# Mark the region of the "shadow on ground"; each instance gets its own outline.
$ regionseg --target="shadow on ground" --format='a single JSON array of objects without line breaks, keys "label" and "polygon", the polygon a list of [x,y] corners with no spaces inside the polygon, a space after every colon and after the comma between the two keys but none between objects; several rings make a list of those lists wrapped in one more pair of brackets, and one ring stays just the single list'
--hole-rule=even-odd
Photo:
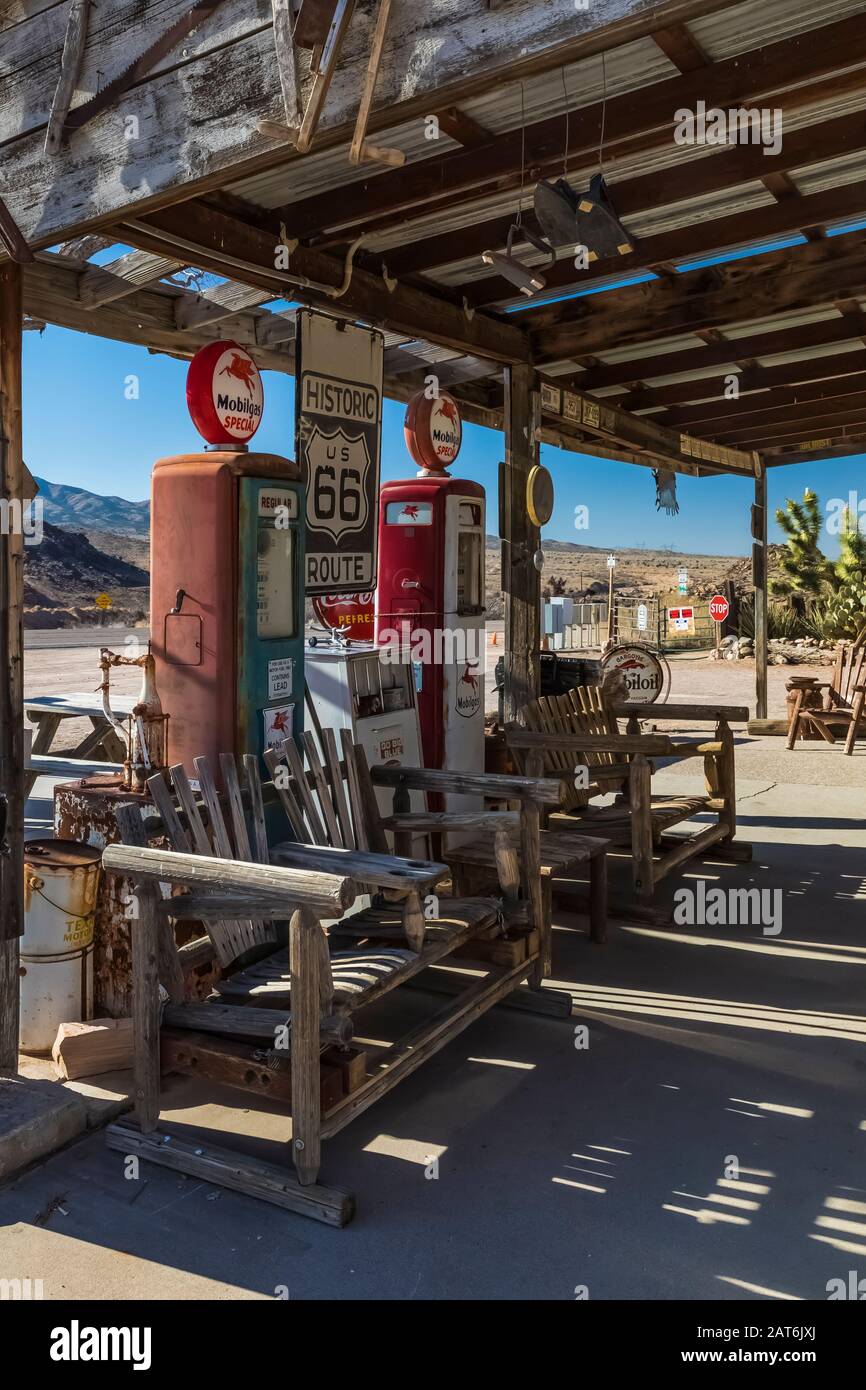
[{"label": "shadow on ground", "polygon": [[[613,923],[606,948],[589,944],[583,919],[557,912],[554,982],[573,991],[576,1013],[571,1020],[543,1019],[500,1008],[481,1020],[326,1146],[322,1178],[355,1191],[359,1215],[341,1232],[145,1164],[138,1180],[125,1178],[123,1156],[108,1152],[97,1132],[0,1192],[0,1276],[43,1278],[47,1298],[272,1297],[286,1291],[291,1299],[571,1299],[582,1285],[593,1299],[825,1299],[827,1281],[866,1266],[866,939],[863,882],[866,834],[855,815],[829,814],[826,823],[779,785],[750,799],[743,832],[756,846],[752,865],[701,865],[700,874],[712,886],[782,889],[783,932],[771,937],[751,925],[650,927],[633,921]],[[287,1162],[288,1121],[273,1108],[245,1109],[245,1096],[174,1079],[163,1098],[167,1125],[189,1135],[222,1129],[221,1143]],[[438,1005],[431,996],[405,991],[367,1012],[357,1031],[371,1038]],[[664,887],[668,899],[699,876],[689,874]]]}]

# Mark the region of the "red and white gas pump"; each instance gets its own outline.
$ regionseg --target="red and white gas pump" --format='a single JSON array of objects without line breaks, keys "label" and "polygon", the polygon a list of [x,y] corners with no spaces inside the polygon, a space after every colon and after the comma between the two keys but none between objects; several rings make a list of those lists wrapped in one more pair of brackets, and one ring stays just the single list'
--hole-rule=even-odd
[{"label": "red and white gas pump", "polygon": [[[464,771],[484,771],[485,588],[484,584],[485,490],[476,482],[450,476],[445,470],[459,452],[462,430],[456,402],[443,394],[430,400],[422,393],[409,402],[404,430],[408,450],[422,469],[414,478],[384,483],[380,492],[379,533],[379,574],[376,608],[376,639],[379,644],[409,645],[419,681],[418,704],[425,767]],[[472,798],[447,796],[447,810],[470,809],[478,804]]]}]

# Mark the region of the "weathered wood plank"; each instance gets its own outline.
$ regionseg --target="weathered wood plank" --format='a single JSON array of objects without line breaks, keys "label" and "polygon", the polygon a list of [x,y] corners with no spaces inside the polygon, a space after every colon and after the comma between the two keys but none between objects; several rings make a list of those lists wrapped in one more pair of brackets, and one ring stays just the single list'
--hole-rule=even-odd
[{"label": "weathered wood plank", "polygon": [[301,903],[335,915],[353,903],[356,891],[350,880],[331,874],[239,862],[231,859],[211,858],[201,854],[186,854],[156,849],[141,849],[120,844],[106,846],[102,862],[107,870],[137,875],[143,878],[199,887],[211,886],[230,891],[252,892],[285,904]]},{"label": "weathered wood plank", "polygon": [[[225,182],[229,169],[235,176],[284,163],[286,147],[257,131],[258,120],[285,120],[278,68],[274,60],[270,5],[263,0],[227,0],[181,48],[128,94],[122,109],[101,112],[51,161],[42,160],[43,135],[59,68],[65,10],[43,12],[10,31],[18,55],[11,69],[20,73],[33,51],[45,56],[25,80],[23,74],[0,117],[0,142],[9,142],[4,158],[12,213],[27,238],[45,247],[65,233],[85,229],[135,204],[140,211],[170,199],[183,184],[199,190]],[[485,0],[443,0],[420,22],[414,0],[398,0],[393,9],[369,131],[427,112],[434,92],[437,106],[460,100],[467,92],[493,89],[507,73],[512,80],[598,50],[603,29],[606,43],[625,41],[662,24],[723,7],[724,0],[598,0],[585,10],[575,11],[573,0],[516,0],[503,11],[490,11]],[[96,90],[98,69],[108,81],[177,17],[187,0],[153,0],[144,13],[129,0],[104,0],[90,26],[82,68],[83,97]],[[349,27],[340,68],[331,86],[319,130],[344,139],[357,108],[358,93],[371,46],[373,15],[359,8]],[[137,121],[137,139],[128,139],[129,117]],[[308,74],[301,81],[305,100],[311,84]]]},{"label": "weathered wood plank", "polygon": [[[21,528],[9,527],[0,537],[0,791],[7,799],[6,839],[11,851],[0,859],[0,1071],[17,1071],[19,1019],[19,939],[24,929],[23,884],[24,760],[23,735],[23,539]],[[25,473],[22,454],[21,333],[22,276],[19,265],[0,266],[0,497],[23,502]]]},{"label": "weathered wood plank", "polygon": [[538,778],[514,776],[501,774],[465,773],[433,769],[423,769],[395,766],[377,766],[371,770],[373,785],[395,787],[401,785],[430,792],[451,792],[504,801],[530,799],[546,805],[560,805],[565,789],[565,782],[549,777]]},{"label": "weathered wood plank", "polygon": [[[560,305],[521,314],[533,331],[539,361],[554,361],[570,355],[604,352],[626,341],[641,343],[678,333],[711,327],[724,329],[726,324],[828,303],[866,292],[866,252],[862,230],[783,250],[766,252],[758,258],[712,267],[712,275],[704,269],[687,270],[673,277],[570,301],[565,310]],[[696,350],[692,361],[698,362],[700,353]],[[601,307],[592,300],[605,300]]]},{"label": "weathered wood plank", "polygon": [[290,946],[292,1021],[291,1041],[292,1063],[292,1151],[299,1182],[305,1187],[315,1182],[321,1159],[321,1104],[319,1070],[320,1060],[320,980],[321,960],[318,938],[324,939],[319,921],[308,909],[300,908],[293,914],[290,925]]},{"label": "weathered wood plank", "polygon": [[147,252],[136,251],[127,254],[104,266],[93,266],[84,271],[79,282],[79,301],[87,308],[91,309],[127,296],[141,286],[163,279],[182,267],[183,261],[155,255]]},{"label": "weathered wood plank", "polygon": [[506,717],[513,718],[538,692],[540,635],[540,573],[531,559],[540,544],[540,530],[530,519],[526,505],[528,475],[540,456],[534,428],[540,423],[535,372],[530,368],[515,364],[506,369],[504,418],[505,440],[505,461],[502,467],[500,487],[503,493],[500,514],[504,528],[501,538],[501,579],[505,600],[504,704]]},{"label": "weathered wood plank", "polygon": [[[164,1021],[167,1026],[245,1040],[267,1042],[273,1047],[280,1027],[291,1025],[291,1014],[281,1009],[228,1005],[211,1002],[167,1005],[164,1012]],[[318,1023],[321,1039],[334,1043],[345,1044],[354,1036],[351,1021],[344,1013],[322,1017]]]},{"label": "weathered wood plank", "polygon": [[106,1141],[109,1148],[125,1155],[133,1154],[162,1166],[182,1172],[337,1227],[345,1226],[355,1213],[354,1195],[344,1189],[313,1184],[302,1187],[294,1177],[281,1168],[249,1157],[234,1150],[202,1146],[198,1140],[187,1140],[160,1132],[150,1135],[143,1135],[126,1123],[114,1123],[107,1128]]}]

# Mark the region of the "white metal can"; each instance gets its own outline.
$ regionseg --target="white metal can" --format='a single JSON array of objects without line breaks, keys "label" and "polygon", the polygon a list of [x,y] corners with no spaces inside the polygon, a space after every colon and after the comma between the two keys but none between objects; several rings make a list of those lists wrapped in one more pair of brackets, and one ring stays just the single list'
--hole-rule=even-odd
[{"label": "white metal can", "polygon": [[93,974],[93,927],[102,851],[95,847],[68,841],[44,839],[26,842],[24,849],[25,932],[21,945],[21,1011],[20,1044],[24,1052],[49,1053],[61,1022],[85,1021],[92,1016]]}]

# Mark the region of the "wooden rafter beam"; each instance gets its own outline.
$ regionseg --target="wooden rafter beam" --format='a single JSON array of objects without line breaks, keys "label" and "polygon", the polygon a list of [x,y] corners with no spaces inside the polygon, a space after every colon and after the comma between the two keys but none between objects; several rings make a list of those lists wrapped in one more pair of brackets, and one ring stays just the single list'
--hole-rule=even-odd
[{"label": "wooden rafter beam", "polygon": [[756,390],[748,394],[742,394],[736,399],[727,399],[721,391],[711,400],[705,399],[698,404],[654,414],[653,418],[667,425],[694,430],[702,434],[724,429],[725,425],[741,421],[745,426],[761,419],[771,419],[775,412],[784,411],[786,418],[791,418],[790,410],[807,402],[837,401],[866,391],[866,350],[860,356],[862,370],[846,375],[839,375],[828,381],[810,381],[773,390]]},{"label": "wooden rafter beam", "polygon": [[550,428],[578,429],[598,438],[624,446],[630,450],[644,453],[654,458],[693,465],[702,461],[723,471],[752,476],[754,469],[753,459],[743,450],[721,448],[656,422],[652,417],[635,415],[621,409],[614,401],[591,397],[577,391],[560,391],[558,381],[542,377],[542,410],[545,422]]},{"label": "wooden rafter beam", "polygon": [[140,251],[133,251],[103,266],[90,266],[82,272],[79,282],[79,300],[87,308],[95,308],[125,297],[145,285],[159,281],[182,268],[184,261]]},{"label": "wooden rafter beam", "polygon": [[813,462],[850,457],[863,452],[866,445],[866,433],[849,436],[847,441],[819,446],[812,450],[804,451],[796,446],[787,445],[779,447],[771,446],[762,451],[765,465],[775,467],[790,463],[795,464]]},{"label": "wooden rafter beam", "polygon": [[336,315],[358,317],[382,327],[498,361],[529,361],[528,339],[518,325],[480,313],[470,315],[446,299],[405,284],[398,284],[389,292],[381,277],[361,269],[354,269],[346,292],[335,298],[288,277],[305,277],[310,283],[341,288],[345,280],[345,266],[333,257],[300,246],[290,254],[290,272],[275,269],[275,254],[280,244],[278,234],[266,232],[196,200],[124,225],[123,235],[131,244],[168,253],[173,249],[202,268],[331,310]]},{"label": "wooden rafter beam", "polygon": [[[805,232],[804,228],[866,215],[866,180],[760,207],[687,225],[639,239],[635,251],[617,259],[596,262],[584,272],[575,272],[571,258],[561,258],[551,270],[544,269],[548,292],[559,289],[580,289],[614,275],[628,276],[649,268],[659,269],[659,262],[680,262],[744,247],[770,238]],[[514,287],[499,276],[474,281],[462,287],[461,293],[476,307],[495,305],[514,296]],[[398,254],[389,258],[398,274],[406,273],[405,257]],[[683,190],[688,187],[693,164],[681,172]],[[862,126],[862,138],[866,141],[866,121],[858,117],[856,124]],[[504,235],[488,239],[487,244],[495,246],[504,240]],[[812,151],[821,158],[819,139]],[[478,236],[475,228],[469,234],[474,242]],[[827,147],[839,149],[834,140]]]},{"label": "wooden rafter beam", "polygon": [[233,317],[238,312],[263,305],[275,296],[269,292],[230,281],[190,298],[185,296],[177,301],[176,320],[178,328],[182,330],[194,328],[202,324],[220,322]]},{"label": "wooden rafter beam", "polygon": [[[643,379],[690,372],[732,364],[741,356],[753,358],[828,346],[866,337],[866,312],[858,309],[813,323],[775,329],[733,338],[718,345],[657,353],[615,363],[597,363],[573,378],[557,378],[567,384],[571,382],[580,389],[590,391],[617,385],[630,385]],[[640,400],[628,399],[627,408],[634,409],[654,403],[655,395]],[[646,389],[653,392],[669,389],[662,387],[652,387]],[[821,358],[815,358],[815,366],[819,365]],[[677,401],[694,397],[678,397]]]},{"label": "wooden rafter beam", "polygon": [[804,437],[806,433],[810,435],[821,435],[831,430],[840,431],[852,425],[866,423],[866,392],[846,400],[842,409],[829,409],[818,404],[807,404],[800,408],[792,408],[781,417],[772,411],[765,419],[757,418],[737,428],[715,430],[712,437],[738,448],[755,448],[760,446],[754,441],[776,438]]},{"label": "wooden rafter beam", "polygon": [[[819,82],[818,88],[787,93],[776,103],[791,110],[828,95],[827,74],[866,61],[866,16],[858,16],[810,31],[808,44],[801,35],[759,48],[701,70],[645,86],[614,98],[570,112],[570,162],[573,167],[583,156],[595,161],[604,118],[605,149],[609,159],[657,145],[662,135],[669,137],[676,111],[704,100],[707,105],[735,106],[798,83]],[[402,221],[408,212],[421,210],[440,189],[453,201],[460,195],[498,191],[519,186],[521,165],[544,172],[561,168],[565,127],[564,113],[497,136],[484,143],[414,163],[399,172],[380,174],[342,189],[312,196],[279,209],[292,235],[305,238],[339,229],[368,225],[383,214]],[[858,72],[834,79],[833,87],[863,86],[864,74]],[[740,145],[732,153],[750,149]]]},{"label": "wooden rafter beam", "polygon": [[604,352],[626,341],[646,342],[671,334],[716,327],[793,310],[810,309],[845,295],[866,294],[866,234],[859,230],[822,241],[768,253],[755,260],[684,272],[671,281],[659,280],[588,297],[570,300],[515,316],[531,330],[534,356],[539,363],[561,361],[575,353]]},{"label": "wooden rafter beam", "polygon": [[705,52],[698,43],[685,24],[678,24],[654,31],[651,37],[655,43],[681,73],[693,72],[708,65],[710,60]]},{"label": "wooden rafter beam", "polygon": [[[706,254],[719,249],[799,230],[800,220],[830,221],[858,214],[864,205],[864,182],[801,196],[799,210],[779,203],[698,222],[691,218],[681,227],[641,237],[634,251],[625,256],[596,262],[585,271],[576,273],[570,256],[545,272],[548,289],[577,288],[615,274],[628,274],[655,264]],[[672,195],[672,203],[693,195],[693,176],[703,184],[694,191],[714,194],[764,177],[766,166],[752,157],[729,160],[717,151],[699,160],[673,164],[676,182],[656,194],[653,180],[643,177],[610,183],[612,197],[620,212],[620,198],[634,214],[657,207]],[[453,232],[420,238],[388,253],[396,274],[415,273],[457,261],[504,243],[513,215],[481,220]],[[833,156],[865,139],[866,121],[859,112],[851,116],[818,123],[788,137],[779,158],[792,167]],[[514,297],[513,287],[499,276],[489,276],[466,285],[463,291],[476,306]],[[411,237],[411,223],[405,234]]]},{"label": "wooden rafter beam", "polygon": [[[261,133],[259,121],[285,122],[285,111],[274,49],[270,7],[259,0],[225,0],[218,12],[203,22],[169,64],[145,76],[124,98],[123,119],[138,121],[138,139],[124,140],[116,109],[102,111],[49,162],[41,154],[65,36],[66,5],[28,4],[24,17],[4,39],[4,99],[0,106],[0,144],[11,213],[33,248],[52,246],[64,237],[118,223],[120,215],[148,210],[264,170],[292,164],[284,139]],[[572,0],[513,0],[502,13],[489,11],[486,0],[432,6],[421,18],[416,4],[403,0],[391,23],[369,126],[373,133],[502,86],[632,41],[660,26],[727,8],[730,0],[597,0],[585,10],[576,11]],[[78,89],[93,92],[153,40],[152,9],[136,0],[100,0],[99,23],[90,23]],[[330,92],[316,138],[322,148],[343,145],[351,131],[368,50],[358,39],[369,20],[365,12],[346,48],[346,62]],[[311,76],[301,73],[302,98],[310,96]],[[107,65],[106,32],[114,36]]]},{"label": "wooden rafter beam", "polygon": [[[24,280],[24,308],[35,318],[75,330],[122,342],[128,342],[181,357],[189,357],[202,345],[221,336],[221,325],[202,324],[186,332],[178,331],[175,319],[175,306],[180,299],[195,303],[195,293],[166,285],[145,286],[121,298],[92,309],[82,305],[77,295],[77,280],[80,272],[63,257],[38,252],[38,258],[27,270]],[[232,337],[255,352],[260,365],[284,371],[293,370],[293,351],[275,345],[264,351],[257,348],[257,326],[259,317],[270,317],[266,310],[251,310],[237,315],[232,324]]]},{"label": "wooden rafter beam", "polygon": [[[741,408],[752,398],[746,393],[759,392],[766,396],[776,388],[790,389],[795,392],[806,389],[797,383],[817,383],[818,389],[832,389],[824,385],[830,378],[848,379],[847,374],[859,374],[866,370],[866,346],[848,352],[834,353],[797,360],[770,367],[753,364],[736,373]],[[691,380],[663,386],[643,386],[616,398],[621,407],[634,411],[659,406],[668,407],[658,418],[670,423],[685,423],[686,411],[694,412],[693,419],[697,420],[704,413],[713,412],[715,404],[727,404],[726,395],[733,372],[710,377],[696,377]],[[728,347],[735,350],[739,345],[735,339]]]}]

